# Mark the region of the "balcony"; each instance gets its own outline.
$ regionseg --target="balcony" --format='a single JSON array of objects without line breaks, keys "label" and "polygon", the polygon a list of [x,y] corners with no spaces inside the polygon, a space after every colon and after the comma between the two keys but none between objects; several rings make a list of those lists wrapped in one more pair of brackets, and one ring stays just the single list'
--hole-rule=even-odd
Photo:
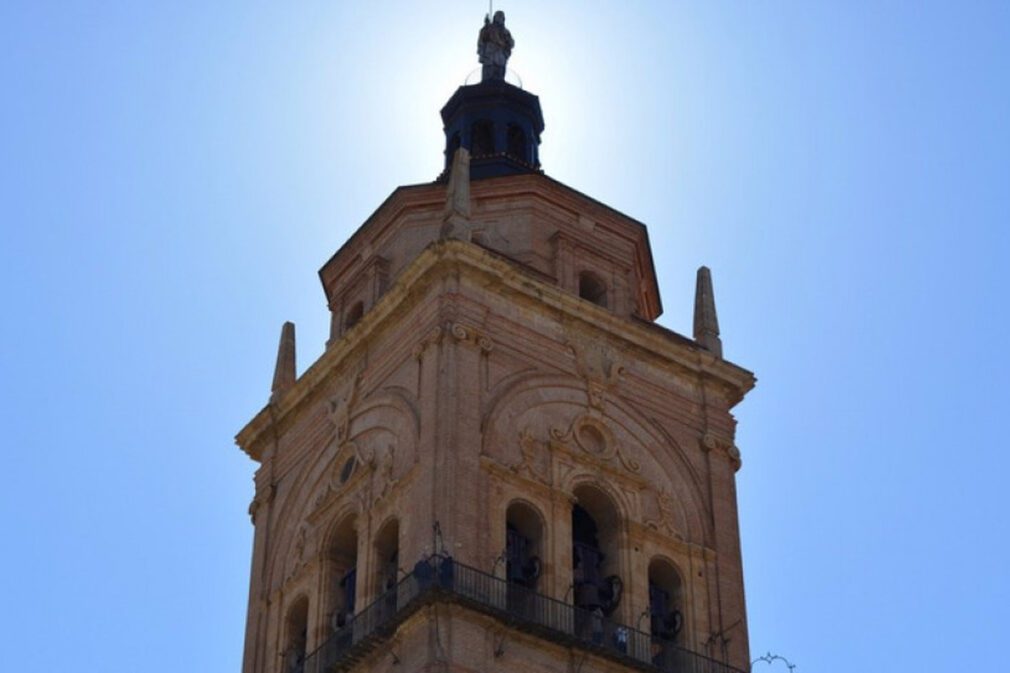
[{"label": "balcony", "polygon": [[307,657],[303,664],[285,673],[334,673],[349,669],[395,632],[397,626],[421,607],[435,601],[454,602],[497,619],[511,627],[538,635],[551,641],[578,648],[641,670],[668,673],[744,673],[734,667],[683,648],[674,643],[537,593],[444,557],[434,556],[417,563],[411,573],[369,605]]}]

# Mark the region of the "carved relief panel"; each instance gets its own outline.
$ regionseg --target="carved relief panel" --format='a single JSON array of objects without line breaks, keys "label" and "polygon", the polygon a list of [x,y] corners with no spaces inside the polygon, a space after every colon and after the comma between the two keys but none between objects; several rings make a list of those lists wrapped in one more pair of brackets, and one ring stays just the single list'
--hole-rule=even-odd
[{"label": "carved relief panel", "polygon": [[629,513],[638,522],[699,543],[705,539],[706,508],[702,489],[697,476],[686,462],[679,457],[679,448],[674,446],[645,419],[640,418],[614,395],[607,395],[606,377],[587,380],[561,376],[531,375],[512,384],[491,402],[484,417],[483,454],[519,477],[569,493],[577,480],[589,477],[604,480],[625,495],[630,507]]}]

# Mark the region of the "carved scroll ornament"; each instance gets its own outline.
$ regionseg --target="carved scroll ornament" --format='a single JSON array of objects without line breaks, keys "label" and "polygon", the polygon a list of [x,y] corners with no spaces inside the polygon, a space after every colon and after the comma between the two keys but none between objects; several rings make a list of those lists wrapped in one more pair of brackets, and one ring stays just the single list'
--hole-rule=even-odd
[{"label": "carved scroll ornament", "polygon": [[584,452],[602,461],[609,461],[616,462],[630,472],[636,474],[640,472],[641,466],[639,462],[627,455],[619,447],[610,428],[600,419],[593,415],[584,415],[575,419],[567,429],[552,428],[550,432],[552,440],[564,445],[575,446]]}]

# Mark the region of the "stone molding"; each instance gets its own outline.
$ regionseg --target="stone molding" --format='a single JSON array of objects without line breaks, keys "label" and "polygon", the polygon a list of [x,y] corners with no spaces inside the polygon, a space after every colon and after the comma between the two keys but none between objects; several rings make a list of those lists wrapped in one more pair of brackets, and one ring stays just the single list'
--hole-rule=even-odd
[{"label": "stone molding", "polygon": [[725,455],[730,462],[734,466],[734,471],[738,471],[742,465],[742,460],[740,452],[738,448],[732,440],[711,433],[707,433],[702,436],[700,443],[701,447],[706,453],[713,452]]},{"label": "stone molding", "polygon": [[609,464],[614,467],[620,466],[630,473],[636,475],[641,473],[641,466],[639,462],[625,454],[619,447],[614,438],[614,434],[603,419],[592,413],[588,413],[573,420],[570,426],[564,430],[554,426],[550,432],[552,442],[556,442],[564,446],[575,446],[582,450],[593,462]]},{"label": "stone molding", "polygon": [[436,326],[430,330],[428,334],[417,343],[414,347],[412,354],[415,359],[420,359],[427,348],[431,345],[436,345],[440,343],[444,334],[443,327]]},{"label": "stone molding", "polygon": [[[705,487],[690,459],[668,432],[647,416],[640,414],[615,397],[603,412],[580,399],[581,379],[570,375],[538,373],[517,378],[507,377],[502,389],[491,393],[482,418],[482,454],[529,484],[541,484],[551,488],[566,489],[574,477],[589,475],[601,477],[629,492],[629,500],[637,503],[636,508],[656,523],[693,540],[708,539],[711,516]],[[676,516],[662,512],[659,504],[639,495],[655,489],[667,489],[676,504]]]},{"label": "stone molding", "polygon": [[[622,349],[643,349],[679,369],[719,383],[732,394],[726,399],[731,407],[756,383],[753,374],[727,361],[715,358],[694,343],[682,338],[674,339],[653,325],[617,316],[603,308],[592,306],[561,288],[539,281],[513,263],[467,242],[448,240],[431,244],[408,266],[378,304],[362,318],[356,329],[327,349],[319,359],[307,369],[274,409],[278,421],[297,410],[309,400],[316,389],[330,379],[351,354],[369,339],[381,325],[397,316],[407,302],[416,296],[416,288],[426,286],[424,279],[444,274],[472,273],[489,278],[550,311],[560,311],[570,323],[598,334],[602,332],[621,344]],[[236,441],[255,460],[260,460],[264,451],[263,432],[272,425],[271,415],[265,408],[237,434]]]},{"label": "stone molding", "polygon": [[261,507],[268,505],[272,502],[276,494],[276,485],[270,484],[254,497],[249,506],[248,513],[254,526],[256,522],[256,516]]},{"label": "stone molding", "polygon": [[494,346],[493,341],[488,337],[480,332],[475,328],[459,322],[451,322],[449,325],[449,332],[457,342],[469,344],[477,347],[483,352],[488,353],[492,351]]}]

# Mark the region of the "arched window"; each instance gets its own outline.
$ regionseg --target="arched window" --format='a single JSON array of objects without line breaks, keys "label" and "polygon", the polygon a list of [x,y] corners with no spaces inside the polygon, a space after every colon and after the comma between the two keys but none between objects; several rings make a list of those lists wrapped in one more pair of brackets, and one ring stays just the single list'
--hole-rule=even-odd
[{"label": "arched window", "polygon": [[471,130],[472,134],[471,141],[472,155],[476,157],[491,155],[495,153],[493,125],[491,121],[485,120],[481,120],[474,123]]},{"label": "arched window", "polygon": [[301,596],[289,607],[285,624],[285,647],[283,653],[283,666],[284,673],[304,673],[307,644],[307,637],[308,613],[309,607],[308,600],[305,596]]},{"label": "arched window", "polygon": [[336,631],[348,624],[356,610],[357,562],[358,539],[354,516],[347,516],[333,531],[327,551],[326,559],[330,590],[331,608],[331,628]]},{"label": "arched window", "polygon": [[510,124],[507,130],[508,153],[514,157],[524,162],[528,162],[527,144],[525,132],[518,125]]},{"label": "arched window", "polygon": [[672,564],[662,559],[653,559],[649,566],[649,600],[650,630],[652,638],[652,662],[666,670],[677,663],[672,659],[677,656],[678,650],[673,646],[682,630],[684,622],[683,611],[683,586],[680,574]]},{"label": "arched window", "polygon": [[534,508],[524,503],[516,502],[509,506],[506,515],[506,573],[508,581],[535,590],[542,570],[543,527],[542,518]]},{"label": "arched window", "polygon": [[349,330],[359,322],[363,316],[364,310],[364,306],[362,301],[356,301],[348,310],[345,319],[345,329]]},{"label": "arched window", "polygon": [[584,271],[579,274],[579,296],[595,304],[603,307],[607,307],[607,291],[606,284],[594,273],[588,271]]},{"label": "arched window", "polygon": [[574,493],[577,503],[572,508],[572,535],[573,585],[576,606],[591,613],[609,616],[620,602],[623,582],[619,575],[619,532],[621,524],[616,507],[608,496],[597,488],[590,486],[580,486]]},{"label": "arched window", "polygon": [[395,613],[397,605],[397,593],[396,589],[399,577],[399,527],[398,520],[392,519],[384,524],[376,536],[375,541],[376,560],[375,579],[375,587],[376,595],[380,597],[383,614],[383,618],[390,617]]}]

